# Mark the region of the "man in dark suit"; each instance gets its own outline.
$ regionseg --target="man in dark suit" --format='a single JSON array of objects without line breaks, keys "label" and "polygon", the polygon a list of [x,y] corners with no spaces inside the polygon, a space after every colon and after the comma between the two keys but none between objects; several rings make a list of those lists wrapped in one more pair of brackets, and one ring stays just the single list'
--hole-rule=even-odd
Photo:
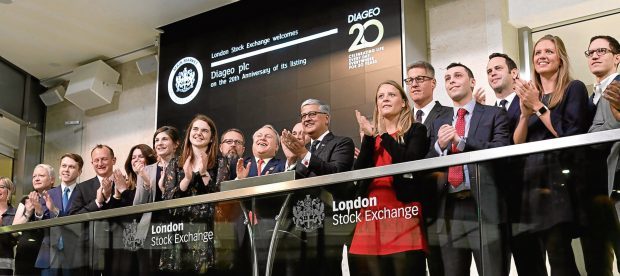
[{"label": "man in dark suit", "polygon": [[[472,252],[479,272],[484,267],[484,275],[507,275],[508,271],[502,250],[502,241],[498,226],[504,218],[503,210],[493,175],[492,165],[483,163],[452,166],[447,171],[447,179],[439,184],[440,202],[438,210],[438,228],[445,275],[469,275]],[[431,146],[428,157],[433,157],[504,146],[509,144],[508,120],[505,111],[497,107],[480,105],[475,102],[472,95],[475,82],[473,74],[469,68],[459,63],[453,63],[448,66],[444,79],[447,92],[454,105],[453,113],[436,118],[431,127]],[[481,242],[480,235],[482,230],[484,234]],[[481,217],[477,217],[479,209]]]},{"label": "man in dark suit", "polygon": [[[501,187],[500,191],[505,196],[509,223],[503,224],[501,229],[506,240],[511,242],[504,244],[510,247],[505,249],[507,261],[513,253],[517,273],[524,275],[546,275],[546,266],[544,260],[537,257],[545,255],[541,247],[537,245],[536,239],[529,233],[511,232],[511,225],[519,223],[521,203],[523,171],[524,158],[518,157],[498,160],[496,165],[505,168],[502,173],[497,175],[497,182]],[[507,111],[510,142],[514,145],[513,135],[521,114],[519,98],[514,90],[515,80],[519,78],[519,72],[516,63],[508,55],[501,53],[492,53],[489,57],[486,73],[489,85],[495,93],[496,99],[495,105]]]},{"label": "man in dark suit", "polygon": [[[588,150],[589,155],[583,173],[587,180],[582,193],[584,210],[587,218],[585,230],[581,240],[586,268],[588,275],[612,275],[613,247],[617,258],[620,254],[618,220],[614,207],[620,200],[620,185],[614,185],[614,179],[618,173],[618,153],[620,149],[620,142],[612,145],[597,145]],[[594,92],[590,98],[589,104],[595,108],[593,123],[588,132],[595,132],[620,128],[620,121],[615,118],[613,114],[615,109],[604,95],[617,85],[620,77],[616,71],[620,62],[620,44],[615,38],[608,36],[593,36],[591,40],[586,54],[590,71],[594,76],[596,80]]]},{"label": "man in dark suit", "polygon": [[296,178],[303,178],[331,174],[350,170],[353,164],[354,144],[351,138],[347,137],[337,136],[329,131],[330,110],[329,106],[315,99],[308,99],[302,103],[300,116],[304,133],[310,137],[310,144],[305,145],[287,130],[283,131],[282,145],[287,156],[287,164],[296,171]]},{"label": "man in dark suit", "polygon": [[[300,120],[303,127],[303,131],[310,139],[309,143],[305,144],[286,129],[282,133],[282,146],[287,157],[288,168],[296,171],[296,178],[304,178],[332,174],[351,170],[354,158],[354,144],[351,138],[334,135],[329,129],[330,121],[330,106],[316,99],[307,99],[300,106]],[[342,248],[342,242],[334,242],[330,244],[326,239],[337,237],[331,228],[326,228],[333,222],[327,219],[332,217],[329,212],[331,208],[327,207],[325,215],[326,219],[322,227],[306,227],[302,225],[291,223],[289,228],[292,232],[294,228],[303,241],[300,245],[301,256],[295,257],[296,275],[307,275],[313,266],[319,268],[317,275],[335,275],[341,273],[340,265]],[[294,194],[291,200],[291,205],[296,205],[308,198],[319,201],[328,206],[334,201],[334,197],[346,197],[348,184],[341,184],[330,187],[304,190]],[[289,240],[291,244],[300,244],[298,240],[293,241]]]},{"label": "man in dark suit", "polygon": [[77,194],[72,199],[69,214],[77,214],[98,211],[106,208],[110,201],[116,200],[112,197],[113,191],[112,187],[113,167],[116,162],[113,151],[108,145],[96,145],[91,151],[92,164],[96,174],[96,176],[77,185],[74,191]]},{"label": "man in dark suit", "polygon": [[[43,240],[35,265],[35,267],[42,269],[42,274],[49,275],[80,275],[86,273],[86,265],[83,252],[78,252],[83,248],[78,237],[81,233],[81,226],[75,224],[51,228]],[[80,155],[72,153],[67,153],[62,156],[60,162],[59,176],[62,184],[51,189],[44,195],[46,211],[42,219],[46,219],[65,216],[69,215],[69,211],[71,206],[71,201],[75,196],[74,190],[83,165],[83,160]]]},{"label": "man in dark suit", "polygon": [[416,122],[422,123],[427,127],[429,136],[430,136],[430,128],[434,120],[445,113],[451,113],[452,109],[449,107],[443,106],[437,101],[433,101],[433,94],[436,86],[435,71],[434,67],[430,63],[423,61],[417,61],[407,66],[407,78],[403,80],[407,86],[409,94],[413,102],[413,111],[412,113]]},{"label": "man in dark suit", "polygon": [[[430,128],[434,121],[445,114],[452,114],[452,108],[442,105],[437,101],[433,101],[434,90],[436,86],[435,71],[434,67],[430,63],[423,61],[418,61],[411,64],[407,67],[407,77],[404,81],[410,96],[413,102],[413,115],[416,122],[423,123],[427,129],[427,134],[430,138]],[[437,218],[434,215],[436,208],[437,200],[435,193],[429,192],[423,201],[423,208],[425,212],[424,218],[427,229],[427,235],[429,246],[429,251],[427,255],[430,276],[443,276],[444,274],[440,248],[435,223]],[[431,182],[437,182],[433,174],[422,174],[428,176],[425,180]]]}]

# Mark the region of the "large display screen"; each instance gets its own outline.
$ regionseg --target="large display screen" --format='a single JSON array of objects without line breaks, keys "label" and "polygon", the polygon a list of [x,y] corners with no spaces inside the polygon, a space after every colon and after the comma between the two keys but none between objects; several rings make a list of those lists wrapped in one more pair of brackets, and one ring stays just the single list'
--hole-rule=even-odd
[{"label": "large display screen", "polygon": [[330,128],[335,134],[353,137],[358,142],[359,133],[353,110],[357,109],[371,116],[377,84],[390,78],[399,82],[402,78],[401,27],[401,0],[365,0],[331,1],[319,0],[315,1],[241,1],[162,27],[160,50],[157,121],[158,126],[171,125],[183,130],[196,113],[206,114],[215,121],[219,133],[228,128],[238,128],[245,132],[248,147],[253,132],[264,124],[271,124],[279,130],[286,128],[290,130],[299,119],[300,105],[305,99],[316,98],[329,104],[332,109]]}]

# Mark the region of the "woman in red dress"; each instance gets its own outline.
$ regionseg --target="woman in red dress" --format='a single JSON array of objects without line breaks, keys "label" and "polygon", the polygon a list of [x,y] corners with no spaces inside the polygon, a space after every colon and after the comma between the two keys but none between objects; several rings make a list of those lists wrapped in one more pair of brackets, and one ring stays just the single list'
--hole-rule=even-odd
[{"label": "woman in red dress", "polygon": [[[422,228],[422,211],[420,202],[407,200],[403,195],[410,194],[415,182],[411,174],[387,176],[361,182],[357,187],[357,194],[363,198],[374,199],[376,203],[360,210],[361,222],[357,223],[349,253],[351,254],[353,275],[425,275],[425,251],[427,247]],[[372,123],[356,110],[356,115],[360,128],[364,135],[360,152],[353,169],[360,169],[422,159],[427,153],[429,146],[426,128],[422,123],[414,123],[405,91],[399,84],[393,81],[385,81],[378,86],[373,119]]]}]

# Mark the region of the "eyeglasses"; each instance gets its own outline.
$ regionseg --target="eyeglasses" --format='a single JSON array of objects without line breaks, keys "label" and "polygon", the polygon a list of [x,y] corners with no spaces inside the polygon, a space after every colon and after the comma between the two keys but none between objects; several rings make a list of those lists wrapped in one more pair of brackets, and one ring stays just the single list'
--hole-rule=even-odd
[{"label": "eyeglasses", "polygon": [[222,141],[223,144],[232,145],[234,144],[238,146],[242,146],[244,143],[244,142],[240,140],[226,139]]},{"label": "eyeglasses", "polygon": [[327,114],[326,112],[316,111],[311,111],[309,112],[300,114],[301,121],[302,120],[304,120],[307,116],[309,119],[313,119],[316,118],[317,114]]},{"label": "eyeglasses", "polygon": [[407,85],[412,85],[414,81],[418,84],[420,84],[428,80],[432,80],[433,79],[432,77],[424,76],[418,76],[414,78],[412,78],[410,77],[403,80]]},{"label": "eyeglasses", "polygon": [[597,48],[599,49],[586,50],[584,53],[587,58],[592,57],[592,55],[596,52],[598,56],[602,56],[609,52],[613,54],[617,54],[613,52],[613,50],[606,48]]}]

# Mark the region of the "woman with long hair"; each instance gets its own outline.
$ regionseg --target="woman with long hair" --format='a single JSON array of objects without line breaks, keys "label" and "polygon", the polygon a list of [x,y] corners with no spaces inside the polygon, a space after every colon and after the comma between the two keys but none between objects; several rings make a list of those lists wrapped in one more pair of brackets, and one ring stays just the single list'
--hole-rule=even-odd
[{"label": "woman with long hair", "polygon": [[[546,271],[544,260],[545,250],[549,258],[552,275],[579,275],[571,245],[572,239],[576,237],[578,221],[575,178],[561,172],[570,166],[569,160],[573,158],[572,152],[551,152],[529,155],[525,159],[520,217],[520,221],[514,231],[517,239],[521,237],[543,246],[531,246],[538,252],[529,252],[539,263],[527,265],[535,271]],[[536,41],[532,58],[534,68],[531,81],[515,80],[515,90],[520,99],[521,115],[513,137],[516,144],[586,133],[590,124],[586,88],[582,82],[571,78],[569,60],[564,44],[558,36],[547,35]]]},{"label": "woman with long hair", "polygon": [[[407,194],[411,194],[411,178],[403,175],[394,175],[363,181],[357,185],[356,195],[375,200],[376,205],[361,209],[361,213],[391,209],[403,209],[406,217],[388,218],[381,220],[363,220],[357,224],[351,244],[350,252],[355,263],[367,266],[369,275],[425,275],[425,251],[427,247],[422,228],[421,203],[403,197]],[[423,124],[414,122],[411,113],[411,109],[405,92],[399,84],[391,80],[383,82],[378,86],[375,98],[374,118],[371,122],[356,110],[356,115],[360,130],[364,134],[360,151],[353,169],[361,169],[421,159],[426,155],[429,145],[426,128]],[[363,268],[354,275],[362,275]],[[358,265],[353,265],[353,271]]]},{"label": "woman with long hair", "polygon": [[[6,177],[0,177],[0,210],[1,226],[5,226],[12,225],[17,210],[11,205],[11,198],[14,191],[14,186],[11,180]],[[13,267],[12,267],[14,256],[13,252],[16,241],[11,234],[0,235],[0,275],[13,275]]]},{"label": "woman with long hair", "polygon": [[[177,150],[182,140],[176,127],[170,126],[162,126],[155,131],[152,138],[153,149],[155,150],[155,162],[145,165],[136,164],[135,176],[136,178],[136,192],[133,203],[135,205],[156,202],[163,200],[163,181],[161,189],[158,185],[171,159],[175,158],[177,154]],[[161,248],[151,247],[148,242],[152,237],[149,230],[152,224],[156,224],[162,221],[162,212],[143,213],[137,228],[137,238],[143,241],[142,248],[138,250],[138,275],[153,275],[157,273],[160,260]]]},{"label": "woman with long hair", "polygon": [[[226,164],[217,159],[218,145],[218,136],[216,126],[210,118],[201,114],[197,114],[187,127],[181,155],[177,158],[171,159],[160,182],[163,189],[163,196],[164,200],[209,193],[218,192],[220,188],[220,184],[227,176],[218,176],[218,166]],[[205,273],[215,265],[215,250],[213,238],[206,241],[202,241],[174,244],[171,248],[162,251],[160,259],[160,269],[172,272],[182,272]],[[176,222],[185,221],[183,232],[190,233],[213,233],[215,208],[213,203],[202,204],[182,207],[170,210],[170,220]]]}]

